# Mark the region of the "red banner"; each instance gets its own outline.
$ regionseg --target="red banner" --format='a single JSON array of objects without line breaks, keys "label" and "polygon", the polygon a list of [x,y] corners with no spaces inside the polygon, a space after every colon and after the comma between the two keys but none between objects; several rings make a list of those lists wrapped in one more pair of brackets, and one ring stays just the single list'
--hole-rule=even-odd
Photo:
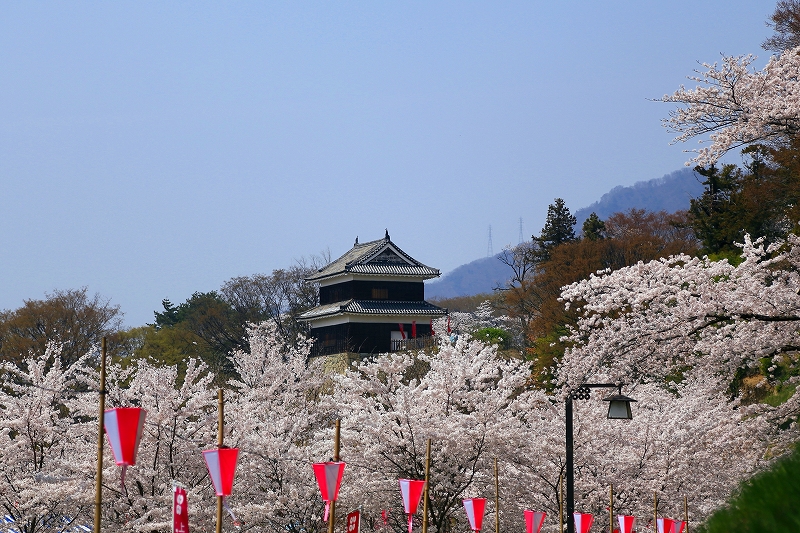
[{"label": "red banner", "polygon": [[186,491],[182,487],[174,486],[173,513],[173,524],[172,533],[189,533],[188,512],[188,505]]},{"label": "red banner", "polygon": [[360,527],[360,514],[359,510],[351,511],[347,516],[347,522],[346,520],[347,528],[347,533],[359,533]]}]

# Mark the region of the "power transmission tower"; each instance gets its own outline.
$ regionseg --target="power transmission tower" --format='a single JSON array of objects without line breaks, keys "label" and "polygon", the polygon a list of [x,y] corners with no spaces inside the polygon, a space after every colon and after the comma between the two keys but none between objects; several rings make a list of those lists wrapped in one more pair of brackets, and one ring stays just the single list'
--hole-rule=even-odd
[{"label": "power transmission tower", "polygon": [[487,253],[487,257],[492,257],[493,255],[492,230],[491,225],[489,225],[488,232],[488,242]]},{"label": "power transmission tower", "polygon": [[524,240],[523,227],[523,220],[521,216],[519,219],[519,240],[518,244],[522,244],[523,240]]}]

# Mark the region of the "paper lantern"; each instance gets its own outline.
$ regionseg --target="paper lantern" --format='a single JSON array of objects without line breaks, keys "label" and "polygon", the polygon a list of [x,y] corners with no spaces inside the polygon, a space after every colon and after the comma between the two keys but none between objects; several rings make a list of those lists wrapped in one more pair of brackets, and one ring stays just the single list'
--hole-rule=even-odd
[{"label": "paper lantern", "polygon": [[657,518],[657,529],[658,533],[674,533],[675,525],[675,521],[671,519],[667,518]]},{"label": "paper lantern", "polygon": [[526,524],[527,533],[539,533],[543,525],[546,514],[545,512],[537,512],[530,510],[525,510],[524,513]]},{"label": "paper lantern", "polygon": [[481,529],[484,515],[486,500],[485,498],[472,498],[468,499],[464,499],[463,503],[468,519],[472,531],[480,531]]},{"label": "paper lantern", "polygon": [[217,496],[228,496],[232,493],[232,488],[237,462],[239,449],[235,448],[216,448],[218,449],[207,450],[202,452]]},{"label": "paper lantern", "polygon": [[577,533],[588,533],[592,524],[593,519],[593,515],[588,513],[577,513],[576,511],[573,515],[575,526]]},{"label": "paper lantern", "polygon": [[324,462],[311,464],[325,505],[323,520],[327,522],[330,506],[330,502],[338,500],[338,494],[345,466],[345,462]]},{"label": "paper lantern", "polygon": [[142,434],[146,413],[144,409],[135,407],[109,409],[104,412],[104,429],[115,460],[116,464],[123,467],[135,465],[138,449]]},{"label": "paper lantern", "polygon": [[627,515],[618,515],[619,529],[621,533],[632,533],[633,529],[635,525],[635,517]]},{"label": "paper lantern", "polygon": [[404,510],[408,517],[408,531],[411,533],[413,516],[417,509],[425,486],[425,480],[416,480],[400,479],[399,482],[404,505]]}]

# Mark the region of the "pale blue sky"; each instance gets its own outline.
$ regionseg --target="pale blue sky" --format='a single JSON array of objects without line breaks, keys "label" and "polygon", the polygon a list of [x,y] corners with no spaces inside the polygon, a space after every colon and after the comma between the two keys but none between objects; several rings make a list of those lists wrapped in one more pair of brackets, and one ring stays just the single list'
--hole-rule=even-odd
[{"label": "pale blue sky", "polygon": [[88,287],[122,306],[128,326],[149,322],[163,297],[179,303],[196,291],[214,290],[232,276],[266,273],[329,247],[334,256],[345,252],[358,234],[362,241],[379,238],[387,226],[394,240],[414,257],[445,272],[486,254],[488,225],[492,225],[495,251],[517,241],[521,216],[528,236],[541,230],[548,203],[561,196],[573,210],[590,204],[613,187],[659,177],[681,167],[687,157],[659,124],[670,108],[647,100],[675,90],[701,61],[716,61],[720,53],[769,55],[759,45],[769,33],[764,23],[774,9],[775,1],[608,1],[600,2],[215,2],[4,2],[0,10],[0,309],[12,309],[53,289]]}]

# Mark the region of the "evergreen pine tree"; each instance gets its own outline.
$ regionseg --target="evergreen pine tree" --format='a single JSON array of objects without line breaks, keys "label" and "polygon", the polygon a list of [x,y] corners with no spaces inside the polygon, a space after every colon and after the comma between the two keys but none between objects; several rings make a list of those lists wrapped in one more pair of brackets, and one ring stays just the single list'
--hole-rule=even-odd
[{"label": "evergreen pine tree", "polygon": [[546,221],[539,237],[533,237],[534,241],[538,244],[540,260],[547,260],[551,249],[563,243],[576,240],[574,228],[577,222],[576,217],[571,214],[563,199],[557,197],[553,204],[548,205],[548,212]]},{"label": "evergreen pine tree", "polygon": [[592,212],[590,216],[585,220],[582,227],[583,237],[586,239],[593,241],[604,239],[606,227],[604,221],[600,219],[596,213]]}]

